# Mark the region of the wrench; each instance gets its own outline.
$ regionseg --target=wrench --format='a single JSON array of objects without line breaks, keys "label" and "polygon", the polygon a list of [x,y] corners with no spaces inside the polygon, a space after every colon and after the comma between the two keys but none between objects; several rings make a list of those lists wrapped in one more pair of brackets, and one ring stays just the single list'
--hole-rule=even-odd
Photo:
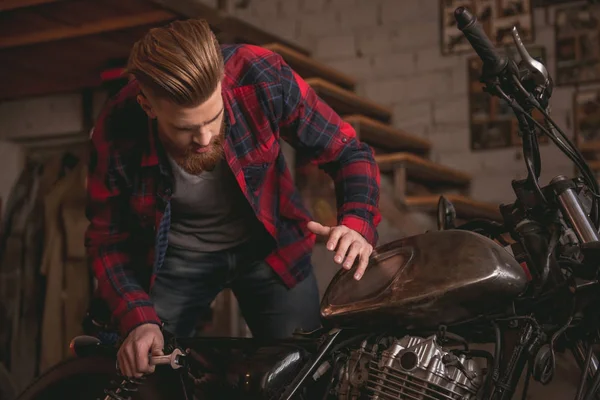
[{"label": "wrench", "polygon": [[[160,356],[150,356],[149,365],[170,365],[174,369],[180,369],[183,365],[183,359],[185,358],[185,354],[179,349],[175,349],[171,354]],[[122,380],[120,387],[116,389],[114,393],[118,394],[122,392],[122,387],[128,384],[128,380]],[[104,398],[104,400],[110,400],[112,399],[111,395],[109,395]],[[119,371],[118,360],[116,367]]]},{"label": "wrench", "polygon": [[179,349],[175,349],[171,354],[159,356],[150,356],[150,361],[148,362],[152,365],[170,365],[173,369],[177,369],[182,367],[182,360],[185,356],[183,352]]}]

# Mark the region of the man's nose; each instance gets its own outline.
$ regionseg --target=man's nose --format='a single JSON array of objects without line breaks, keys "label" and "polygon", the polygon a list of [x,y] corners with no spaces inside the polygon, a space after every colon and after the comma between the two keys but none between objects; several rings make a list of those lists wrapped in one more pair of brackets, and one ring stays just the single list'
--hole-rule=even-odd
[{"label": "man's nose", "polygon": [[202,146],[206,146],[209,145],[211,140],[212,136],[209,132],[207,132],[200,130],[194,137],[193,141],[198,145]]}]

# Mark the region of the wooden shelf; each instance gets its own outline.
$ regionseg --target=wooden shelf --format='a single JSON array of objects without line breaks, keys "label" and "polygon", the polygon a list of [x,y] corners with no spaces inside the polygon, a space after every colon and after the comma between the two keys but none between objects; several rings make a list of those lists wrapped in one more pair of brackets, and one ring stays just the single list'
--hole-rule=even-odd
[{"label": "wooden shelf", "polygon": [[427,140],[417,137],[397,128],[392,127],[392,126],[362,115],[351,115],[345,116],[344,120],[352,125],[359,135],[360,140],[381,148],[387,151],[404,151],[409,150],[423,154],[428,153],[431,147],[431,143]]},{"label": "wooden shelf", "polygon": [[359,96],[353,92],[342,88],[320,78],[310,78],[305,80],[326,103],[330,105],[339,115],[352,114],[361,114],[383,122],[388,122],[391,120],[392,110],[386,107]]},{"label": "wooden shelf", "polygon": [[[485,202],[477,201],[466,196],[451,194],[443,195],[454,205],[458,218],[467,220],[472,219],[488,219],[496,221],[503,221],[499,209],[499,205]],[[408,208],[436,213],[440,195],[429,195],[425,196],[407,196],[403,202]]]},{"label": "wooden shelf", "polygon": [[400,167],[406,169],[406,178],[409,180],[416,180],[427,183],[445,184],[455,186],[469,186],[472,177],[468,174],[442,165],[431,161],[414,154],[408,153],[394,153],[390,154],[375,155],[375,159],[379,166],[382,172],[393,172]]},{"label": "wooden shelf", "polygon": [[275,42],[261,46],[281,55],[286,62],[301,76],[305,79],[314,78],[321,78],[333,83],[345,89],[354,90],[356,83],[355,79],[313,59],[308,56],[297,51],[279,42]]}]

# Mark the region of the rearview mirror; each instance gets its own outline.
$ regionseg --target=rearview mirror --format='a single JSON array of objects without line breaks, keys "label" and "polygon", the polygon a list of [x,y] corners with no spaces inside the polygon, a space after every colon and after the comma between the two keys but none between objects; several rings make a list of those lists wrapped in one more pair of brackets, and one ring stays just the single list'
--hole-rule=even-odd
[{"label": "rearview mirror", "polygon": [[440,196],[438,203],[437,210],[437,216],[438,230],[443,231],[441,230],[453,229],[455,228],[456,212],[454,207],[452,203],[447,199],[443,196]]}]

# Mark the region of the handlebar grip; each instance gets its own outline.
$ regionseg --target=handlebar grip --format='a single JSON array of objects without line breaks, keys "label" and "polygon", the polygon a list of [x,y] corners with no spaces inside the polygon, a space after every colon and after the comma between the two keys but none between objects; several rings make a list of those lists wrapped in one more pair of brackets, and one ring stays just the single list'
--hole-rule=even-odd
[{"label": "handlebar grip", "polygon": [[474,15],[464,7],[458,7],[454,13],[458,28],[465,36],[484,63],[485,66],[493,73],[500,73],[506,66],[508,61],[507,58],[500,55],[486,34]]}]

